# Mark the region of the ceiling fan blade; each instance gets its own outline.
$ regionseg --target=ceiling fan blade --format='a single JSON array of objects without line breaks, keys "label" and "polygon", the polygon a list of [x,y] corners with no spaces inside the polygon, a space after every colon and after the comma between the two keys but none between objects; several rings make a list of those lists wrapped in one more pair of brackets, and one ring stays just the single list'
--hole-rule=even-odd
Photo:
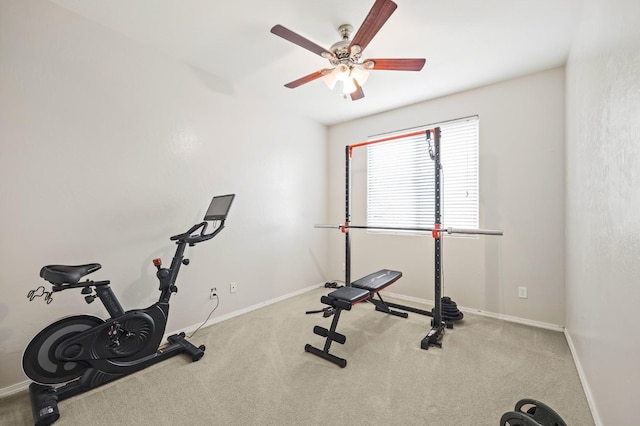
[{"label": "ceiling fan blade", "polygon": [[398,6],[391,0],[376,0],[374,4],[360,27],[350,43],[349,48],[354,45],[360,46],[362,52],[393,13]]},{"label": "ceiling fan blade", "polygon": [[276,25],[270,29],[272,33],[286,40],[291,42],[312,52],[321,56],[324,52],[331,53],[327,51],[327,50],[311,41],[292,31],[280,25]]},{"label": "ceiling fan blade", "polygon": [[364,97],[364,93],[362,87],[358,84],[356,80],[354,79],[353,83],[355,84],[356,88],[356,90],[350,94],[350,96],[353,101],[361,99]]},{"label": "ceiling fan blade", "polygon": [[323,70],[317,71],[308,75],[286,84],[285,83],[285,87],[290,88],[295,88],[312,81],[324,76],[332,70],[324,69]]},{"label": "ceiling fan blade", "polygon": [[[366,70],[387,70],[410,71],[421,71],[426,61],[424,58],[404,58],[402,59],[366,59],[363,63]],[[373,63],[373,65],[369,67],[369,63]]]}]

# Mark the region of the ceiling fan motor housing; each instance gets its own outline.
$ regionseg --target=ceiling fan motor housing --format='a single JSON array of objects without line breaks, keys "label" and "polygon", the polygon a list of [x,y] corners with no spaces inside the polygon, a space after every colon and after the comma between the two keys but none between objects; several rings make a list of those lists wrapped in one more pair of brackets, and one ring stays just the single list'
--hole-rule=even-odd
[{"label": "ceiling fan motor housing", "polygon": [[326,56],[334,67],[340,64],[350,65],[357,64],[361,57],[361,51],[360,46],[354,45],[350,47],[350,38],[354,28],[349,24],[343,24],[338,28],[338,32],[343,39],[333,44],[330,48],[330,50],[333,55],[326,55]]}]

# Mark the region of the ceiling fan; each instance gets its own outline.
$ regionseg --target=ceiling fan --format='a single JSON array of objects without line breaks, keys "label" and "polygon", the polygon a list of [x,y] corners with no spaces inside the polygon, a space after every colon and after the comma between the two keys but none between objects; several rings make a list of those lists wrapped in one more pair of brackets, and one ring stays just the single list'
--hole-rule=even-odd
[{"label": "ceiling fan", "polygon": [[397,8],[397,4],[390,0],[376,0],[364,21],[352,39],[350,40],[353,27],[347,24],[342,25],[337,29],[342,39],[328,49],[324,48],[281,25],[276,25],[270,29],[272,33],[329,60],[332,68],[325,68],[305,76],[286,84],[285,87],[295,88],[322,77],[332,90],[337,82],[342,82],[342,92],[344,97],[350,96],[353,101],[364,97],[362,86],[366,80],[370,70],[420,71],[425,63],[425,58],[379,59],[369,59],[361,60],[363,51]]}]

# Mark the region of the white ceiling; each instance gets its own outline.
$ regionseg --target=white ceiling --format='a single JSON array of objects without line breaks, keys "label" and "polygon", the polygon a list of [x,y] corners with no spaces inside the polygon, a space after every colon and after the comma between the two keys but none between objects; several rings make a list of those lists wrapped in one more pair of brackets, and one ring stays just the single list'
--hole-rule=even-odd
[{"label": "white ceiling", "polygon": [[366,49],[363,57],[383,58],[424,57],[428,61],[421,72],[372,71],[364,87],[365,98],[357,101],[346,100],[331,90],[319,79],[294,89],[284,88],[284,84],[326,67],[327,60],[270,33],[272,25],[280,24],[327,49],[339,39],[336,27],[347,22],[357,31],[375,0],[151,0],[49,0],[59,5],[195,68],[202,77],[226,93],[247,91],[325,124],[330,125],[565,64],[583,0],[394,0],[399,6]]}]

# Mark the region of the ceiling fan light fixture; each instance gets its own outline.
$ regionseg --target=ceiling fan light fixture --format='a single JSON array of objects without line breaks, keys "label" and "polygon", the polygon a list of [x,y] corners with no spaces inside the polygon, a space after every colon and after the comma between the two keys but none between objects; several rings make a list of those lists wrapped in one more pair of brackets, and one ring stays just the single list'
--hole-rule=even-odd
[{"label": "ceiling fan light fixture", "polygon": [[344,64],[340,64],[335,67],[335,68],[333,72],[335,75],[337,80],[342,81],[343,81],[347,80],[349,76],[350,70],[349,66],[348,66]]},{"label": "ceiling fan light fixture", "polygon": [[329,73],[323,77],[323,80],[330,90],[333,90],[337,81],[337,80],[333,72],[332,72],[330,73]]},{"label": "ceiling fan light fixture", "polygon": [[355,66],[353,68],[352,66],[350,73],[350,77],[351,77],[357,81],[358,85],[362,87],[368,79],[369,73],[368,71]]},{"label": "ceiling fan light fixture", "polygon": [[339,80],[343,82],[349,78],[350,71],[348,66],[344,64],[338,64],[333,70],[333,71],[324,76],[323,80],[332,91]]},{"label": "ceiling fan light fixture", "polygon": [[342,93],[343,97],[347,98],[348,95],[355,92],[357,90],[357,86],[356,82],[354,78],[349,77],[345,80],[343,80],[342,85]]}]

